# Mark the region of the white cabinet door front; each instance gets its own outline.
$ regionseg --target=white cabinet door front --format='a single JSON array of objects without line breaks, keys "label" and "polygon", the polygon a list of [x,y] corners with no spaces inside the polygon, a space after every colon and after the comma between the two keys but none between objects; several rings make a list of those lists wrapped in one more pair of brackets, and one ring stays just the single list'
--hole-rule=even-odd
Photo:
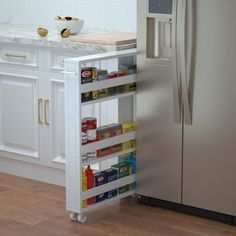
[{"label": "white cabinet door front", "polygon": [[55,162],[60,162],[58,163],[64,162],[65,154],[65,125],[64,100],[64,82],[62,81],[56,80],[52,80],[50,81],[51,87],[51,101],[52,107],[51,105],[52,123],[52,141],[51,139],[52,145],[52,160]]},{"label": "white cabinet door front", "polygon": [[34,158],[39,158],[38,126],[37,122],[38,106],[37,108],[38,90],[38,78],[36,77],[17,75],[0,73],[0,156],[6,156],[10,155],[10,157],[14,156],[14,158],[23,158],[27,157]]}]

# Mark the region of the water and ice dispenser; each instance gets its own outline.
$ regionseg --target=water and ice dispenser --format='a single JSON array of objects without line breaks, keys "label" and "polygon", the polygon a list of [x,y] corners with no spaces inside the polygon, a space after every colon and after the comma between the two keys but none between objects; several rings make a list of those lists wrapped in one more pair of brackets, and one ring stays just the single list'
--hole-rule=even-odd
[{"label": "water and ice dispenser", "polygon": [[172,55],[173,33],[175,33],[172,27],[173,27],[173,18],[174,4],[176,0],[149,0],[147,10],[148,10],[147,17],[147,58],[154,59],[170,60],[174,56]]}]

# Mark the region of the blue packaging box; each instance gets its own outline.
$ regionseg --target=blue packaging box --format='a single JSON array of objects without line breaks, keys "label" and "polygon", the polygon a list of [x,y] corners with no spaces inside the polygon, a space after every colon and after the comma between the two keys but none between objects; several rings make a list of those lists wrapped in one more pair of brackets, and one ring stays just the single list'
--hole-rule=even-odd
[{"label": "blue packaging box", "polygon": [[[108,183],[113,181],[117,180],[117,170],[110,168],[110,169],[103,171],[106,175],[107,181]],[[107,192],[107,197],[108,199],[113,197],[117,196],[117,189],[112,190]]]},{"label": "blue packaging box", "polygon": [[107,193],[107,198],[110,199],[108,198],[113,198],[113,197],[117,196],[117,189],[113,189],[115,190],[112,190],[108,192]]},{"label": "blue packaging box", "polygon": [[132,153],[133,154],[129,154],[124,157],[120,157],[119,160],[120,162],[124,162],[132,164],[133,170],[133,174],[136,174],[136,155]]},{"label": "blue packaging box", "polygon": [[102,172],[105,174],[105,175],[108,183],[113,181],[117,180],[117,170],[111,168],[109,169],[108,169]]},{"label": "blue packaging box", "polygon": [[107,183],[107,175],[103,172],[97,172],[99,173],[95,173],[94,176],[95,187],[101,186],[102,185],[106,183]]},{"label": "blue packaging box", "polygon": [[109,194],[106,193],[102,193],[102,194],[95,196],[95,203],[101,202],[105,200],[106,198],[107,200],[107,195]]}]

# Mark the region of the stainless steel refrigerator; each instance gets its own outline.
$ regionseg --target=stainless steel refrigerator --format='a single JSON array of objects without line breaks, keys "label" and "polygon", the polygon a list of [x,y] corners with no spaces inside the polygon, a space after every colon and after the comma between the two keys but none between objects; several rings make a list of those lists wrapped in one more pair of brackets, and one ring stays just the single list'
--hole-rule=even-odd
[{"label": "stainless steel refrigerator", "polygon": [[138,0],[138,48],[137,111],[138,133],[137,170],[137,193],[141,196],[149,197],[229,215],[236,216],[236,0]]}]

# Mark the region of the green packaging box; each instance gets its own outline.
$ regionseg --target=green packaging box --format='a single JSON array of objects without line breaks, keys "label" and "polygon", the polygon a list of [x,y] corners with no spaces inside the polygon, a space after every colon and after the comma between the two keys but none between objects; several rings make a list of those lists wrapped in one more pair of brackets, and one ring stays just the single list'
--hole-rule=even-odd
[{"label": "green packaging box", "polygon": [[115,165],[112,166],[112,170],[113,169],[117,170],[117,175],[118,179],[129,176],[130,172],[130,163],[126,163],[122,162],[124,163],[119,163]]},{"label": "green packaging box", "polygon": [[[123,162],[124,163],[120,163],[112,166],[112,170],[113,169],[117,170],[117,177],[118,179],[126,177],[132,174],[133,172],[132,164],[131,163],[127,163]],[[122,194],[130,190],[130,186],[129,184],[124,186],[123,186],[119,188],[119,194]]]},{"label": "green packaging box", "polygon": [[129,191],[130,189],[130,185],[126,185],[124,186],[119,188],[119,194],[122,194]]}]

